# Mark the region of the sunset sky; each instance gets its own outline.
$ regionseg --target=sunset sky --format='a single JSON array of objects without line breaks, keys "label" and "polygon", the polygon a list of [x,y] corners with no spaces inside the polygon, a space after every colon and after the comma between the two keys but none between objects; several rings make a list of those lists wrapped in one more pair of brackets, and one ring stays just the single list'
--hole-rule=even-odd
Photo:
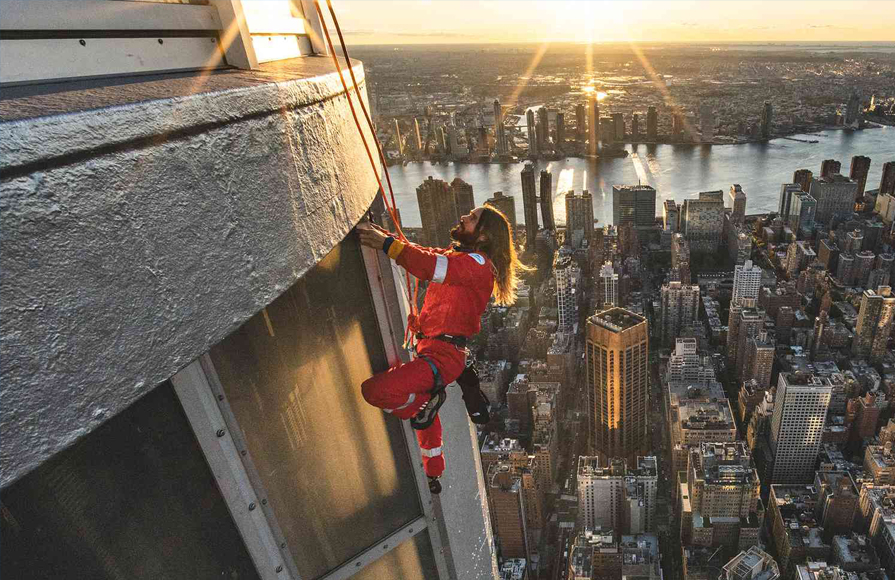
[{"label": "sunset sky", "polygon": [[478,2],[455,0],[333,0],[343,31],[350,32],[348,40],[356,44],[523,42],[565,41],[578,42],[649,41],[706,42],[747,41],[895,41],[895,12],[893,2],[885,0],[844,2],[828,0],[814,1],[681,1],[675,0],[627,1],[622,0],[596,1],[491,0]]}]

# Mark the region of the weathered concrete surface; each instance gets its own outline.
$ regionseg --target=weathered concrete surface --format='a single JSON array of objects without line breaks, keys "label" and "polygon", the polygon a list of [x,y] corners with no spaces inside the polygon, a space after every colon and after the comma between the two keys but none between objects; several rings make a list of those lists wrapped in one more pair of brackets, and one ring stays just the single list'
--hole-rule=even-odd
[{"label": "weathered concrete surface", "polygon": [[[105,108],[0,123],[0,202],[2,366],[0,370],[0,487],[11,483],[118,412],[210,348],[279,295],[335,246],[362,216],[378,190],[335,70],[321,58],[296,59],[293,68],[311,67],[315,74],[257,72],[254,83],[201,93],[131,102],[91,96]],[[363,82],[362,64],[353,66],[359,82]],[[153,85],[145,94],[155,94],[162,88]]]}]

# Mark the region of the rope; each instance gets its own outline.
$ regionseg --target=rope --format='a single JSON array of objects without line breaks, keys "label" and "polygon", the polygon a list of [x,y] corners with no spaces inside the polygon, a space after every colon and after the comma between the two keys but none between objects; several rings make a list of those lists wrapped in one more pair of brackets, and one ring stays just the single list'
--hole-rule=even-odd
[{"label": "rope", "polygon": [[[360,89],[353,71],[348,52],[331,0],[327,0],[327,5],[337,32],[342,50],[357,98],[372,136],[386,179],[391,200],[386,195],[372,154],[358,117],[336,54],[332,40],[321,9],[319,0],[314,0],[314,4],[321,22],[322,28],[337,72],[346,95],[355,124],[362,141],[386,208],[397,230],[399,238],[404,242],[408,242],[401,228],[400,220],[397,215],[394,193],[384,154],[375,132],[375,128],[361,96]],[[408,294],[412,294],[413,298],[410,304],[410,312],[408,316],[408,324],[405,332],[404,348],[413,347],[414,336],[411,327],[417,316],[417,308],[419,285],[418,279],[412,284],[410,275],[405,269],[405,278]]]}]

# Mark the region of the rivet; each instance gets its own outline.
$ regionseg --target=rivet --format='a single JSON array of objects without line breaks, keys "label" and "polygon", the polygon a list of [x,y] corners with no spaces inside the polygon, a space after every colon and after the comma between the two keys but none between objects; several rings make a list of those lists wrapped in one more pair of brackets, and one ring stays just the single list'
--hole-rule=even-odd
[{"label": "rivet", "polygon": [[160,45],[163,44],[164,40],[163,42],[163,39],[158,39],[158,42]]},{"label": "rivet", "polygon": [[223,437],[225,434],[225,430],[223,429],[219,429],[216,433],[218,437]]},{"label": "rivet", "polygon": [[383,550],[387,550],[388,548],[388,544],[384,544],[386,545],[383,545]]},{"label": "rivet", "polygon": [[280,544],[280,547],[283,549],[287,548],[286,547],[286,543],[284,542]]},{"label": "rivet", "polygon": [[80,45],[82,46],[86,46],[86,41],[84,39],[80,39],[79,42]]},{"label": "rivet", "polygon": [[219,401],[223,401],[224,400],[224,396],[222,395],[218,395],[218,399]]},{"label": "rivet", "polygon": [[261,505],[265,505],[267,504],[267,500],[266,499],[262,499],[261,503],[263,504]]},{"label": "rivet", "polygon": [[214,38],[209,39],[211,40],[211,43],[216,43],[216,39]]},{"label": "rivet", "polygon": [[283,568],[281,564],[280,566],[277,566],[276,571],[277,573],[282,572]]},{"label": "rivet", "polygon": [[242,450],[241,453],[242,456],[244,456],[248,453],[247,452],[246,450]]},{"label": "rivet", "polygon": [[361,566],[361,562],[359,561],[355,563],[356,567],[360,567]]},{"label": "rivet", "polygon": [[408,532],[411,533],[414,531],[413,528],[409,528]]},{"label": "rivet", "polygon": [[252,503],[250,503],[248,507],[249,511],[253,511],[256,507],[256,505],[253,501]]}]

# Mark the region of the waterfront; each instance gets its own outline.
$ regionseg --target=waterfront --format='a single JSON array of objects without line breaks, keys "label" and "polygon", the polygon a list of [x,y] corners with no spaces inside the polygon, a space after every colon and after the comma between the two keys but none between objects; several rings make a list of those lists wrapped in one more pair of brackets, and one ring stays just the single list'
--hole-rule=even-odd
[{"label": "waterfront", "polygon": [[[629,157],[601,160],[572,158],[556,161],[539,161],[534,163],[538,170],[546,168],[554,174],[553,183],[554,213],[559,224],[565,222],[565,210],[562,195],[565,191],[588,189],[594,196],[594,215],[602,225],[612,222],[612,185],[646,183],[658,189],[657,214],[666,198],[680,202],[700,191],[723,189],[726,193],[732,183],[740,183],[748,196],[747,213],[776,211],[781,183],[790,183],[795,169],[806,168],[819,173],[821,161],[830,158],[841,161],[843,174],[847,174],[852,155],[866,155],[872,159],[867,189],[878,188],[883,162],[895,160],[895,126],[853,132],[836,130],[792,137],[816,140],[820,143],[806,143],[777,138],[769,142],[738,145],[628,145]],[[397,203],[406,226],[419,227],[420,221],[415,188],[429,176],[449,181],[459,177],[472,185],[477,204],[481,204],[496,191],[515,196],[518,223],[523,223],[521,184],[520,173],[524,164],[436,164],[425,162],[389,168]]]}]

